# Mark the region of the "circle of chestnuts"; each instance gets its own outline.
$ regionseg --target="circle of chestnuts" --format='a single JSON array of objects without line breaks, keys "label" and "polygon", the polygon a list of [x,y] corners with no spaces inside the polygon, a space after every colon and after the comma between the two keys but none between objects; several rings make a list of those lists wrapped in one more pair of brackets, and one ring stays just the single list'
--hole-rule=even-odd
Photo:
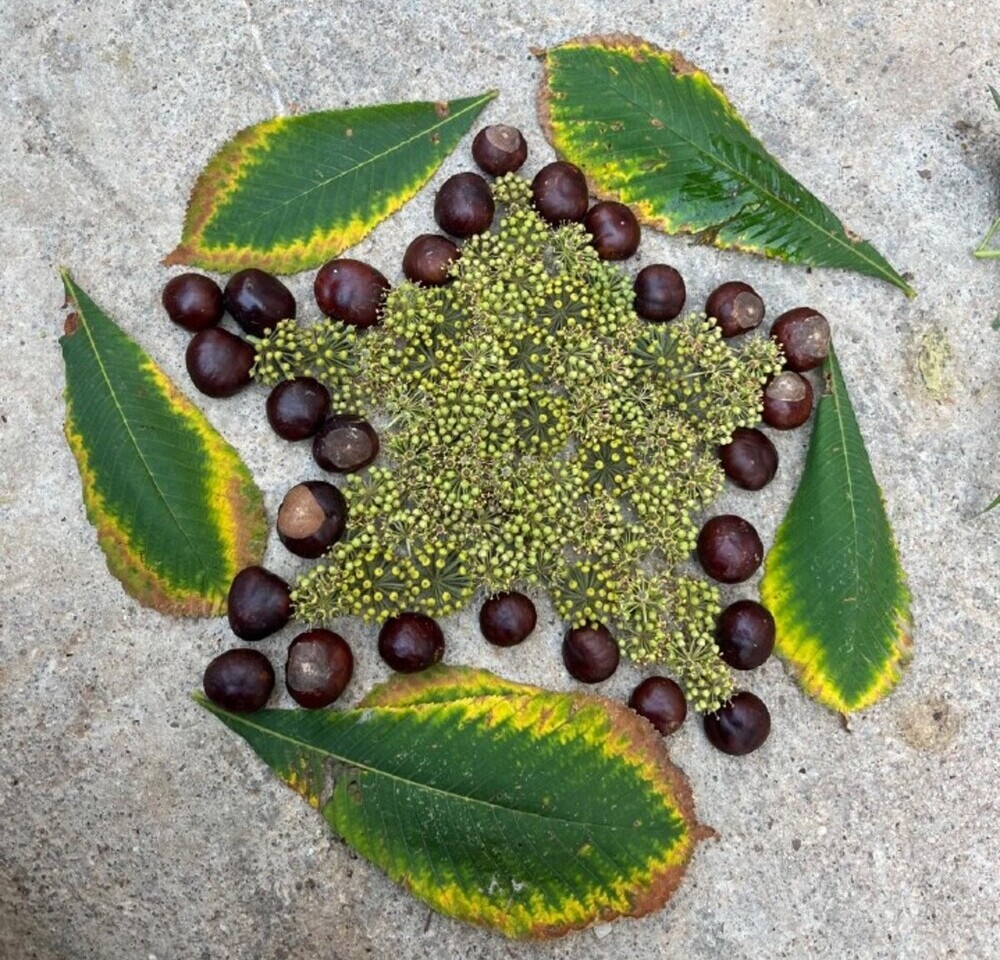
[{"label": "circle of chestnuts", "polygon": [[[264,338],[281,320],[296,317],[296,298],[280,279],[252,267],[230,277],[223,290],[209,277],[189,272],[173,277],[162,290],[162,304],[171,321],[193,334],[184,359],[194,386],[209,397],[230,397],[251,382],[255,353],[252,343],[219,325],[227,312],[245,335]],[[331,410],[331,395],[317,379],[302,377],[277,384],[266,399],[266,418],[276,434],[289,442],[310,441],[315,464],[328,473],[343,474],[363,469],[379,456],[379,437],[373,426],[356,413]],[[406,247],[401,270],[408,281],[427,286],[446,285],[462,252],[458,242],[490,229],[496,208],[488,181],[480,173],[462,172],[447,178],[436,194],[432,213],[441,233],[420,234]],[[560,160],[539,168],[531,184],[534,207],[548,224],[583,223],[600,258],[623,261],[636,254],[641,238],[639,222],[629,206],[605,199],[592,205],[586,177],[576,165]],[[786,367],[765,383],[761,399],[763,424],[779,432],[795,428],[810,419],[814,396],[807,373],[822,364],[831,346],[827,318],[809,306],[782,312],[769,331],[783,352]],[[345,691],[355,662],[348,641],[333,631],[317,629],[298,634],[288,646],[285,668],[286,690],[299,705],[312,709],[330,706]],[[299,557],[320,558],[342,535],[348,522],[346,501],[337,486],[324,480],[307,480],[288,490],[277,513],[276,530],[282,545]],[[377,325],[390,282],[379,270],[357,259],[335,258],[318,270],[312,291],[321,313],[357,329]],[[289,583],[265,568],[252,565],[235,576],[226,602],[230,627],[241,640],[255,644],[284,627],[293,615]],[[226,710],[253,711],[265,706],[275,688],[275,673],[269,658],[257,649],[241,646],[218,655],[207,666],[202,683],[207,697]],[[696,555],[706,574],[722,584],[738,584],[752,577],[763,560],[763,543],[750,521],[727,513],[706,520],[697,539]],[[715,637],[721,659],[735,670],[750,671],[766,662],[775,644],[775,622],[769,611],[754,599],[737,599],[719,614]],[[378,654],[395,671],[416,673],[442,660],[446,639],[437,621],[421,612],[401,611],[383,624],[378,636]],[[732,756],[750,753],[762,745],[770,732],[769,710],[758,697],[744,689],[702,720],[708,741]],[[760,429],[741,427],[717,451],[722,470],[734,485],[750,492],[765,488],[778,472],[779,456],[773,440]],[[570,628],[561,645],[567,673],[584,684],[602,683],[616,671],[620,654],[613,634],[603,623]],[[674,266],[657,262],[643,267],[634,279],[634,308],[639,318],[657,325],[680,316],[688,296],[684,279]],[[483,639],[499,648],[519,645],[533,633],[538,619],[533,601],[521,592],[507,592],[488,597],[478,612]],[[726,339],[745,334],[761,325],[766,311],[762,297],[745,281],[725,281],[710,292],[704,308]],[[666,737],[685,721],[688,706],[681,687],[673,679],[653,675],[640,681],[627,704]],[[526,140],[518,129],[499,123],[479,130],[472,144],[472,156],[484,175],[499,176],[519,170],[529,155]]]}]

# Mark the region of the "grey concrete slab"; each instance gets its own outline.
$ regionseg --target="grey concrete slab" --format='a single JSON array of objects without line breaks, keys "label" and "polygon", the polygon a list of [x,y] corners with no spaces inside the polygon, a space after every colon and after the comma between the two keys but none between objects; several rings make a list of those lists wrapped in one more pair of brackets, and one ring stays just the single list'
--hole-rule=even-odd
[{"label": "grey concrete slab", "polygon": [[[998,3],[673,2],[317,3],[3,0],[0,4],[0,764],[0,957],[16,960],[502,957],[595,958],[986,958],[998,955],[996,668],[999,516],[978,513],[1000,490],[997,372],[1000,265],[975,262],[968,254],[999,207],[1000,122],[985,89],[1000,82]],[[591,31],[631,31],[680,50],[719,79],[767,145],[850,225],[913,276],[917,300],[862,277],[774,265],[649,234],[639,259],[672,261],[684,272],[695,304],[719,281],[742,276],[762,292],[773,313],[806,302],[829,315],[914,591],[916,659],[898,692],[853,720],[850,729],[803,697],[776,661],[746,679],[771,704],[775,732],[759,754],[737,761],[711,751],[694,722],[675,736],[671,752],[692,778],[700,815],[720,836],[699,849],[683,888],[664,912],[544,945],[519,945],[431,914],[345,847],[237,741],[187,699],[208,659],[231,642],[223,621],[177,622],[136,606],[109,576],[81,506],[78,472],[62,437],[61,293],[56,267],[63,263],[182,386],[184,334],[166,321],[157,302],[168,273],[158,261],[177,241],[186,196],[200,167],[233,131],[277,112],[502,90],[483,119],[519,124],[530,139],[530,171],[551,157],[532,113],[539,68],[527,50]],[[240,449],[264,490],[271,516],[287,486],[311,472],[307,453],[272,437],[262,416],[263,392],[254,389],[230,401],[201,401],[211,420]],[[448,623],[449,661],[484,664],[510,676],[565,688],[554,615],[544,606],[542,636],[518,651],[485,650],[465,615]],[[745,513],[769,539],[791,494],[806,435],[779,437],[783,468],[767,496],[727,493],[723,503]],[[395,278],[406,239],[431,227],[429,190],[367,238],[356,251]],[[918,342],[933,327],[952,347],[950,399],[935,402],[916,373]],[[369,631],[346,623],[359,662],[349,701],[382,675]],[[625,667],[606,686],[623,697],[641,672]],[[298,564],[272,544],[266,561],[289,576]],[[469,165],[467,140],[434,181]],[[312,278],[302,274],[292,285],[305,304]],[[287,633],[262,644],[279,661]]]}]

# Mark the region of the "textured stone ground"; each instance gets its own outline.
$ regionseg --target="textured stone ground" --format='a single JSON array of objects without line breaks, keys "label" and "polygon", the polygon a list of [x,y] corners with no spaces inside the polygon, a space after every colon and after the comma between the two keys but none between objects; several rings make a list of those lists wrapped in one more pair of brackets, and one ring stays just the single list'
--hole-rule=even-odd
[{"label": "textured stone ground", "polygon": [[[982,958],[1000,955],[992,919],[997,899],[997,515],[978,515],[1000,488],[997,378],[1000,269],[968,255],[999,206],[1000,122],[985,89],[1000,82],[997,4],[917,3],[506,3],[220,3],[9,0],[0,6],[0,576],[0,953],[4,960],[487,958]],[[502,93],[484,119],[517,123],[529,135],[532,170],[550,157],[532,114],[538,66],[527,51],[580,33],[631,31],[680,50],[719,79],[764,141],[803,181],[911,276],[920,296],[911,303],[889,286],[835,272],[809,272],[649,236],[639,259],[667,259],[684,271],[695,304],[721,279],[747,278],[776,312],[806,302],[828,314],[914,589],[916,658],[901,689],[842,729],[838,720],[802,697],[776,661],[747,679],[773,709],[774,735],[757,756],[737,761],[710,750],[694,722],[674,738],[673,753],[694,783],[700,816],[718,830],[719,840],[701,846],[681,892],[660,914],[539,946],[515,944],[431,914],[332,838],[319,818],[270,776],[249,751],[188,700],[206,661],[231,642],[222,621],[174,622],[137,607],[110,578],[81,505],[77,470],[62,437],[61,292],[55,267],[65,264],[182,385],[184,334],[167,323],[156,301],[168,273],[157,262],[176,243],[186,196],[199,169],[227,135],[272,113],[405,99],[442,99],[498,86]],[[259,479],[272,514],[286,486],[310,473],[306,451],[280,443],[265,427],[260,390],[228,402],[202,401],[211,420],[235,443]],[[554,618],[545,607],[545,631],[516,653],[486,650],[461,617],[449,624],[449,660],[481,663],[516,678],[566,687]],[[767,496],[728,494],[726,501],[770,536],[791,494],[806,437],[780,437],[783,470]],[[395,279],[406,239],[432,225],[427,191],[357,248]],[[934,328],[954,350],[949,400],[935,402],[916,373],[918,342]],[[382,674],[367,633],[349,625],[360,665],[349,699]],[[297,568],[290,556],[272,547],[267,562],[288,576]],[[625,668],[606,687],[623,696],[640,674]],[[435,181],[469,164],[466,141]],[[311,277],[292,283],[305,303]],[[277,656],[287,636],[264,643]]]}]

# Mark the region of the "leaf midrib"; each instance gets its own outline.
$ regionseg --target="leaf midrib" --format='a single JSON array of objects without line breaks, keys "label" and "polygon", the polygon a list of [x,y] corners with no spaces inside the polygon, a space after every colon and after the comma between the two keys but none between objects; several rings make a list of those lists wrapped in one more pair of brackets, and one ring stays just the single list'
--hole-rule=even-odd
[{"label": "leaf midrib", "polygon": [[[664,127],[699,153],[747,184],[763,196],[769,198],[812,227],[820,234],[837,243],[843,250],[867,263],[876,271],[878,276],[896,286],[900,286],[899,279],[875,261],[866,256],[862,250],[835,234],[830,233],[799,210],[770,191],[748,175],[733,167],[715,154],[709,152],[694,141],[680,133],[671,123],[634,100],[618,87],[614,86],[620,98],[631,104],[641,113],[664,124]],[[771,163],[781,174],[794,180],[791,174],[784,170],[771,155],[764,150],[764,158]],[[904,282],[902,288],[906,293],[911,293],[912,289]]]},{"label": "leaf midrib", "polygon": [[[529,810],[504,805],[457,793],[409,779],[329,751],[261,725],[252,723],[247,715],[234,714],[220,709],[200,694],[195,694],[196,701],[215,715],[227,717],[232,721],[301,749],[311,751],[325,758],[337,760],[348,765],[375,775],[384,777],[413,788],[439,794],[453,800],[480,805],[490,809],[552,822],[617,831],[624,829],[640,829],[630,825],[618,825],[571,819],[559,816],[549,816]],[[366,710],[378,710],[383,708],[370,707]]]},{"label": "leaf midrib", "polygon": [[420,131],[380,153],[372,155],[360,163],[323,180],[277,204],[244,221],[247,225],[256,223],[271,215],[276,211],[301,200],[311,193],[324,188],[346,176],[355,174],[367,166],[383,159],[404,148],[414,141],[435,131],[460,118],[469,111],[494,98],[495,94],[488,92],[468,104],[460,110],[443,118],[439,122]]},{"label": "leaf midrib", "polygon": [[90,326],[86,310],[79,299],[75,284],[70,280],[71,294],[80,318],[80,324],[85,332],[98,368],[128,436],[151,484],[167,513],[195,556],[197,556],[203,568],[207,569],[204,558],[186,530],[181,524],[177,516],[171,508],[150,467],[134,433],[108,372]]}]

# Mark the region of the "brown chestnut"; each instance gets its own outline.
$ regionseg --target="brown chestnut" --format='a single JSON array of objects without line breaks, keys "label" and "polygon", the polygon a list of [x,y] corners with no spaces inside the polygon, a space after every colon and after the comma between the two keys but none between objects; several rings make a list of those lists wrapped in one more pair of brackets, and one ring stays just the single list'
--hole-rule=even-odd
[{"label": "brown chestnut", "polygon": [[472,143],[472,155],[477,165],[485,172],[495,177],[518,170],[525,162],[528,151],[527,144],[520,130],[506,124],[497,124],[482,128],[477,134]]},{"label": "brown chestnut", "polygon": [[434,205],[434,217],[439,226],[448,234],[462,238],[470,237],[488,230],[493,221],[495,206],[490,187],[480,175],[470,172],[465,172],[454,175],[446,180],[437,193]]},{"label": "brown chestnut", "polygon": [[347,507],[345,499],[337,487],[325,481],[313,480],[294,485],[286,494],[277,512],[276,529],[280,540],[287,549],[298,556],[312,559],[322,556],[343,534],[347,518]]},{"label": "brown chestnut", "polygon": [[241,338],[218,327],[211,327],[195,334],[189,342],[185,355],[186,366],[192,382],[199,391],[211,397],[220,398],[232,396],[251,382],[251,370],[255,361],[255,352],[252,346]]},{"label": "brown chestnut", "polygon": [[808,307],[799,307],[781,314],[770,329],[771,336],[781,347],[785,355],[786,367],[792,371],[803,372],[819,366],[826,358],[829,352],[831,337],[830,327],[825,317],[817,311]]},{"label": "brown chestnut", "polygon": [[403,257],[403,273],[409,281],[428,286],[441,286],[449,282],[451,266],[459,259],[460,251],[456,244],[448,238],[434,234],[420,234],[408,246]]},{"label": "brown chestnut", "polygon": [[764,388],[762,418],[767,425],[780,430],[793,429],[805,423],[808,419],[812,410],[813,392],[810,383],[798,373],[791,371],[783,371],[771,379]]},{"label": "brown chestnut", "polygon": [[351,326],[366,328],[378,324],[385,297],[390,288],[389,282],[382,273],[370,265],[358,260],[349,258],[334,258],[319,269],[314,281],[314,295],[318,306],[324,314]]},{"label": "brown chestnut", "polygon": [[721,284],[709,296],[706,303],[705,311],[708,316],[715,318],[723,337],[731,338],[755,328],[761,323],[765,313],[765,306],[762,299],[750,285],[736,280]]},{"label": "brown chestnut", "polygon": [[296,314],[296,302],[290,290],[280,280],[260,269],[250,268],[234,274],[226,284],[224,295],[226,309],[243,330],[255,337],[264,337],[280,320],[294,318]]},{"label": "brown chestnut", "polygon": [[312,450],[315,461],[323,469],[331,472],[346,473],[358,471],[375,460],[379,451],[379,441],[377,433],[367,420],[357,414],[336,414],[328,418],[314,437]]}]

